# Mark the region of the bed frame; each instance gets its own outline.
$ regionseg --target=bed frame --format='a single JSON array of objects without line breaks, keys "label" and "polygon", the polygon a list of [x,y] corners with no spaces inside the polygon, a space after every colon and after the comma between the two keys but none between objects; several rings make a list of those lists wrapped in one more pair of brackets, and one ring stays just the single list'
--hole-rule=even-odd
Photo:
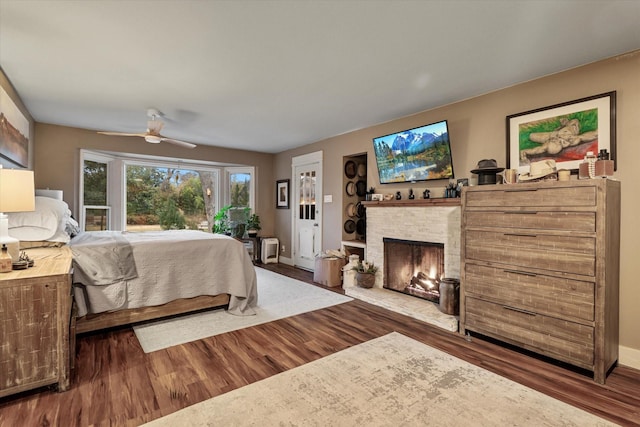
[{"label": "bed frame", "polygon": [[163,305],[113,311],[95,314],[88,314],[82,317],[76,318],[75,314],[72,314],[72,319],[75,319],[75,325],[72,325],[72,332],[74,328],[76,334],[78,334],[100,330],[150,320],[207,309],[228,307],[230,297],[227,293],[214,296],[202,296],[186,299],[181,299],[170,302]]}]

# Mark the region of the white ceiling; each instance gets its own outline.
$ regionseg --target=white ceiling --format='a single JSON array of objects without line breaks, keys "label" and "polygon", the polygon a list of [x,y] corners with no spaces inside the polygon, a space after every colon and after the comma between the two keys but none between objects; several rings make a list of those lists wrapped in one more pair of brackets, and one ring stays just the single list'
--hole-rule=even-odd
[{"label": "white ceiling", "polygon": [[164,135],[200,144],[273,152],[278,152],[484,93],[640,48],[640,1],[596,0],[520,0],[328,1],[103,0],[83,1],[39,0],[0,0],[0,64],[36,121],[97,130],[140,132],[146,130],[146,111],[151,106],[165,113]]}]

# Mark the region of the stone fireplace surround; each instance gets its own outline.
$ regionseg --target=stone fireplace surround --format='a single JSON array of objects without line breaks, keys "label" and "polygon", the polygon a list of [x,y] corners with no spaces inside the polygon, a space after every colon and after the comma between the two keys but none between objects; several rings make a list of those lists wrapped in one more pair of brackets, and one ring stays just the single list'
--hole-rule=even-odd
[{"label": "stone fireplace surround", "polygon": [[445,256],[444,277],[460,278],[461,211],[460,199],[422,199],[420,200],[365,202],[367,223],[366,259],[373,262],[379,267],[376,277],[376,283],[372,289],[365,289],[352,286],[345,287],[345,293],[349,296],[401,313],[452,331],[458,331],[458,318],[440,312],[437,305],[429,301],[382,288],[384,273],[384,237],[405,240],[421,241],[444,244]]}]

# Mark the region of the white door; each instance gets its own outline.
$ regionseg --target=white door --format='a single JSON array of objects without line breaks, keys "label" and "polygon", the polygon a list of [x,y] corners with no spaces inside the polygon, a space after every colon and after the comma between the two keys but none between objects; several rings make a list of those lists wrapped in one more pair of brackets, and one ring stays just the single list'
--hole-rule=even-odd
[{"label": "white door", "polygon": [[293,257],[294,265],[309,270],[314,270],[315,256],[322,251],[322,172],[322,152],[319,152],[293,158],[293,180],[294,184],[292,202],[294,220],[292,221],[293,227],[292,233],[293,239]]}]

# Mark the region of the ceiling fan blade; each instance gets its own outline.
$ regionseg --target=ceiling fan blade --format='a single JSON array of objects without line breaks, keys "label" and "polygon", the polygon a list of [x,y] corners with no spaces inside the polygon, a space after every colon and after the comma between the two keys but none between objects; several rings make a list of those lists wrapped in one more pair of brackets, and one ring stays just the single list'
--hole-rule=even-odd
[{"label": "ceiling fan blade", "polygon": [[195,148],[196,146],[197,145],[187,142],[173,139],[164,137],[162,137],[162,141],[187,148]]},{"label": "ceiling fan blade", "polygon": [[147,134],[141,133],[129,133],[115,132],[99,131],[96,133],[101,134],[113,136],[134,136],[143,137]]},{"label": "ceiling fan blade", "polygon": [[98,131],[99,134],[118,136],[135,136],[144,138],[147,142],[152,143],[166,142],[183,147],[192,149],[196,147],[196,145],[188,142],[165,137],[160,133],[164,125],[164,121],[156,119],[162,115],[157,109],[148,109],[148,116],[152,119],[147,121],[147,133],[132,133],[114,132]]}]

